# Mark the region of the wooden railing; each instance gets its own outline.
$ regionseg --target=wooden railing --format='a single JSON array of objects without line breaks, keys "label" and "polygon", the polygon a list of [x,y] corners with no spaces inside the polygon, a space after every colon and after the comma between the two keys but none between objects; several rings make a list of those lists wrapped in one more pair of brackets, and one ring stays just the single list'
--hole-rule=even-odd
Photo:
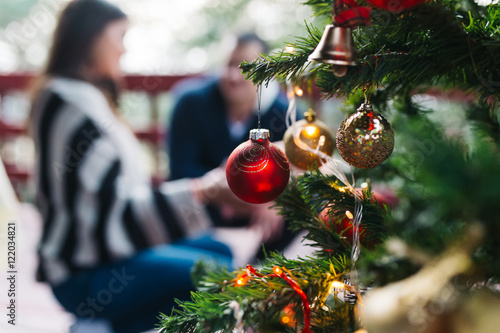
[{"label": "wooden railing", "polygon": [[[141,92],[146,93],[150,101],[150,117],[151,121],[149,127],[135,131],[136,136],[141,140],[148,142],[153,146],[153,157],[157,163],[162,158],[161,151],[165,140],[166,130],[163,126],[159,125],[159,95],[168,91],[178,82],[189,77],[194,77],[194,75],[178,75],[168,76],[156,75],[152,76],[138,75],[125,75],[124,90],[128,91]],[[8,94],[19,91],[24,92],[28,90],[35,76],[29,73],[17,73],[19,74],[0,75],[0,99]],[[2,119],[2,113],[0,108],[0,152],[5,141],[17,137],[27,135],[27,127],[23,124],[9,124]],[[15,188],[22,183],[26,183],[31,176],[32,172],[29,168],[20,168],[16,165],[4,160],[5,168],[9,177]]]}]

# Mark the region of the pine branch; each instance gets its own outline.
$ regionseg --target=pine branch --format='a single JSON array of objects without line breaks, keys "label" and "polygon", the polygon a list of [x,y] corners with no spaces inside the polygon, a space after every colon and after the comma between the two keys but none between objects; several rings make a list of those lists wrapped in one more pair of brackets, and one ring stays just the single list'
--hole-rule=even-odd
[{"label": "pine branch", "polygon": [[[321,38],[320,29],[305,25],[310,35],[306,38],[299,38],[296,43],[290,43],[297,51],[293,54],[279,52],[254,62],[242,64],[242,71],[256,84],[265,83],[277,77],[300,81],[300,77],[311,67],[305,79],[317,79],[316,83],[326,96],[349,94],[370,82],[377,84],[390,93],[388,97],[395,96],[416,87],[442,85],[446,87],[455,87],[478,90],[485,96],[500,93],[500,70],[498,64],[500,57],[500,46],[499,33],[493,24],[498,22],[500,14],[500,7],[495,5],[479,10],[476,5],[473,11],[464,11],[461,6],[455,11],[449,11],[458,4],[452,0],[426,4],[401,13],[392,13],[373,9],[372,26],[358,29],[354,34],[355,43],[358,48],[359,66],[350,67],[346,75],[340,78],[334,76],[330,66],[321,64],[312,66],[307,60]],[[329,2],[313,1],[317,6],[325,7]],[[472,6],[467,2],[468,7]]]},{"label": "pine branch", "polygon": [[[314,245],[323,249],[323,251],[337,253],[350,253],[351,249],[349,242],[344,241],[334,228],[333,223],[340,224],[346,216],[345,211],[355,212],[355,204],[354,197],[344,188],[337,185],[338,181],[334,176],[324,176],[318,169],[306,173],[297,179],[292,181],[286,191],[276,201],[279,212],[286,220],[290,221],[292,230],[308,230],[309,232],[306,238],[312,241]],[[363,218],[361,224],[361,236],[366,244],[378,243],[387,236],[385,224],[386,213],[376,202],[370,193],[364,192],[362,196]],[[328,221],[323,220],[319,215],[323,210],[327,210]]]},{"label": "pine branch", "polygon": [[[192,301],[179,303],[180,309],[175,310],[171,317],[162,314],[160,333],[179,332],[191,333],[198,332],[231,332],[236,322],[231,302],[237,301],[243,312],[243,321],[247,326],[265,330],[273,326],[272,332],[284,332],[288,330],[280,322],[280,315],[284,309],[291,306],[298,322],[302,321],[302,307],[300,299],[295,291],[283,280],[279,278],[251,278],[244,286],[238,287],[234,286],[234,281],[238,274],[243,274],[244,270],[237,271],[232,274],[232,279],[228,277],[227,272],[217,270],[208,273],[207,280],[218,281],[221,287],[218,292],[200,290],[192,294]],[[273,266],[285,267],[290,275],[301,287],[311,300],[315,299],[318,295],[329,294],[328,285],[333,280],[342,281],[350,262],[343,256],[326,259],[316,259],[312,258],[289,260],[278,254],[274,254],[265,261],[264,267],[258,270],[262,275],[271,274]],[[328,311],[321,309],[321,304],[314,302],[313,309],[313,322],[314,332],[329,332],[340,329],[344,330],[349,323],[348,313],[348,303],[327,301]],[[297,332],[298,328],[292,329],[288,331]]]},{"label": "pine branch", "polygon": [[303,4],[310,6],[315,16],[332,16],[332,11],[334,0],[308,0]]},{"label": "pine branch", "polygon": [[307,58],[320,40],[322,32],[311,25],[306,24],[306,28],[309,34],[309,38],[299,38],[293,44],[294,52],[288,52],[285,50],[268,55],[264,55],[263,58],[254,61],[250,63],[245,62],[239,66],[246,75],[246,79],[250,80],[255,84],[265,84],[277,77],[286,78],[293,80],[298,80],[304,73],[308,67],[308,62]]},{"label": "pine branch", "polygon": [[[493,141],[488,133],[484,133],[482,128],[474,129],[473,141],[467,144],[462,140],[456,138],[450,139],[443,134],[443,130],[424,117],[398,117],[393,126],[396,133],[401,133],[397,139],[403,149],[390,159],[390,163],[397,172],[393,176],[400,184],[397,193],[400,203],[393,211],[394,222],[386,224],[388,235],[396,235],[408,244],[424,251],[433,256],[441,254],[449,244],[461,239],[470,221],[482,222],[487,231],[483,244],[474,254],[475,262],[485,279],[500,280],[500,260],[498,254],[498,244],[500,244],[500,219],[497,214],[493,214],[495,203],[500,201],[500,158],[498,154],[499,144]],[[386,253],[380,248],[371,253],[365,249],[363,259],[366,268],[365,273],[369,280],[377,279],[378,283],[387,283],[409,276],[415,271],[415,266]],[[377,277],[373,278],[373,272],[377,272]]]}]

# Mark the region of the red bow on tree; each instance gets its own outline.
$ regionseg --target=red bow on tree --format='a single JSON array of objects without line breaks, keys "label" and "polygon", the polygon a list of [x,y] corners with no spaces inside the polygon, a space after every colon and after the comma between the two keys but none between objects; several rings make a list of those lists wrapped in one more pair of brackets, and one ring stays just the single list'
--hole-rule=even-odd
[{"label": "red bow on tree", "polygon": [[334,4],[333,15],[333,22],[334,26],[340,27],[344,27],[355,28],[360,24],[367,25],[371,25],[370,16],[372,8],[370,7],[359,6],[355,0],[335,0]]}]

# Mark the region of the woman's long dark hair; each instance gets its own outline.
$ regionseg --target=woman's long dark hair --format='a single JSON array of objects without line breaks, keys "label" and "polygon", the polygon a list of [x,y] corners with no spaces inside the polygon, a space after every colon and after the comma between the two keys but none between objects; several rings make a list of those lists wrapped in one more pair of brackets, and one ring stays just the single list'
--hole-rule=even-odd
[{"label": "woman's long dark hair", "polygon": [[[52,46],[50,50],[47,64],[40,76],[38,85],[40,90],[48,78],[56,76],[91,81],[85,75],[84,71],[86,66],[90,65],[92,48],[97,38],[102,32],[107,24],[115,20],[126,18],[125,13],[120,9],[114,5],[102,0],[74,0],[68,4],[61,14],[53,36]],[[114,81],[109,78],[100,78],[90,82],[105,92],[111,103],[116,105],[119,91],[119,83]]]}]

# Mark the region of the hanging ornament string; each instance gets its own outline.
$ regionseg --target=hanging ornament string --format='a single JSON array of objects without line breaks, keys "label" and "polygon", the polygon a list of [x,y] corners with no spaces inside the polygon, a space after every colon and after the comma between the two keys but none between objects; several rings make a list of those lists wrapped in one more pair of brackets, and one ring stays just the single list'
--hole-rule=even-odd
[{"label": "hanging ornament string", "polygon": [[304,318],[304,327],[301,333],[311,333],[310,324],[310,312],[311,314],[310,304],[305,293],[294,279],[290,277],[284,272],[282,268],[275,266],[273,268],[273,273],[266,275],[264,275],[256,271],[256,269],[250,265],[247,265],[247,269],[245,273],[237,275],[237,279],[234,283],[235,286],[243,286],[252,276],[263,279],[276,277],[281,278],[286,281],[299,296],[302,302]]},{"label": "hanging ornament string", "polygon": [[[300,148],[309,152],[318,155],[322,159],[327,162],[333,175],[339,179],[345,186],[347,186],[351,193],[356,197],[356,192],[353,186],[345,174],[342,168],[348,168],[351,172],[352,176],[352,171],[349,165],[343,161],[334,158],[320,151],[319,147],[311,148],[300,139],[300,131],[294,131],[294,141],[296,145]],[[287,110],[286,118],[288,127],[294,126],[296,122],[296,99],[293,87],[293,83],[289,82],[288,87],[289,106]],[[354,185],[354,178],[352,178],[352,182]]]},{"label": "hanging ornament string", "polygon": [[[353,235],[353,244],[351,253],[352,263],[352,275],[351,277],[355,286],[359,285],[357,284],[358,280],[357,271],[355,267],[358,258],[360,253],[360,236],[359,238],[360,225],[363,215],[362,204],[359,197],[355,194],[355,212],[353,222],[353,226],[354,230]],[[363,92],[365,99],[365,104],[367,104],[369,100],[370,91],[369,86],[364,86]],[[354,185],[354,176],[352,176],[353,180]]]},{"label": "hanging ornament string", "polygon": [[231,310],[233,310],[234,314],[235,324],[235,329],[232,333],[243,333],[244,331],[244,326],[242,321],[243,317],[243,310],[242,310],[240,305],[237,301],[233,300],[228,305]]},{"label": "hanging ornament string", "polygon": [[340,27],[344,27],[355,28],[359,25],[364,25],[369,26],[371,23],[370,17],[372,8],[368,7],[361,6],[354,0],[335,0],[334,4],[333,13],[333,22],[334,26]]},{"label": "hanging ornament string", "polygon": [[250,130],[248,141],[242,143],[234,149],[228,158],[226,165],[226,177],[229,187],[234,194],[244,201],[256,204],[266,203],[275,199],[284,191],[288,183],[290,174],[290,166],[288,160],[283,152],[275,145],[269,141],[270,133],[268,129],[261,128],[261,102],[262,86],[258,85],[256,90],[257,98],[257,106],[258,128]]},{"label": "hanging ornament string", "polygon": [[293,85],[289,82],[287,85],[287,95],[289,103],[289,105],[286,114],[286,118],[285,116],[287,128],[291,127],[292,125],[296,120],[296,102],[295,93]]},{"label": "hanging ornament string", "polygon": [[[316,155],[320,157],[325,163],[323,163],[330,172],[345,185],[353,196],[355,201],[354,214],[351,218],[353,227],[354,228],[351,253],[352,269],[351,284],[356,288],[359,286],[355,265],[360,253],[360,244],[359,233],[361,221],[363,214],[363,208],[359,194],[354,187],[355,182],[354,175],[350,166],[342,160],[336,159],[320,151],[318,146],[314,149],[305,144],[300,138],[300,131],[294,131],[294,143],[300,148]],[[289,81],[287,84],[287,89],[289,100],[289,106],[286,117],[288,126],[294,126],[296,121],[296,99],[293,84]],[[351,183],[342,169],[349,169],[351,176]]]},{"label": "hanging ornament string", "polygon": [[256,89],[257,89],[257,109],[258,125],[257,129],[261,129],[261,108],[262,90],[262,86],[263,85],[259,84]]}]

